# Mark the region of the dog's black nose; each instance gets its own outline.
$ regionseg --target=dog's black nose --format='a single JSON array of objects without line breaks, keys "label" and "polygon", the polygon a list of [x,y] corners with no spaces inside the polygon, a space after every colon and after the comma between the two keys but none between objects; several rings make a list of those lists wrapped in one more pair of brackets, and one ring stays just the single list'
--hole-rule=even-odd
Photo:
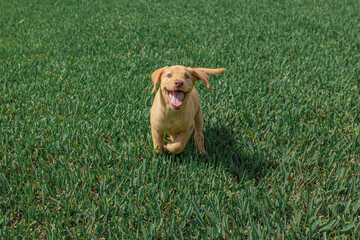
[{"label": "dog's black nose", "polygon": [[174,83],[176,87],[182,87],[184,84],[184,82],[179,80],[175,80]]}]

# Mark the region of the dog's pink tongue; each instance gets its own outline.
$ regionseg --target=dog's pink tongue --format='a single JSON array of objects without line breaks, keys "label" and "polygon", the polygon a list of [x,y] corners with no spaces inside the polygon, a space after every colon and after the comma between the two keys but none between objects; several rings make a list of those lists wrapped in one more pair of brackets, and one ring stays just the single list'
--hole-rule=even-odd
[{"label": "dog's pink tongue", "polygon": [[174,91],[170,93],[170,102],[173,106],[177,106],[181,105],[182,101],[183,103],[184,97],[184,92],[178,91]]}]

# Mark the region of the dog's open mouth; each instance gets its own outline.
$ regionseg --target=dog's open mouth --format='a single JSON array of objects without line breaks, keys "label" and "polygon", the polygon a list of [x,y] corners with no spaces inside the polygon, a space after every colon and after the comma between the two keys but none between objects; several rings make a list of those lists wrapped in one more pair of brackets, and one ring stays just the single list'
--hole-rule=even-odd
[{"label": "dog's open mouth", "polygon": [[171,91],[165,90],[165,92],[169,100],[171,108],[175,110],[177,110],[181,109],[183,103],[185,99],[187,93],[179,90]]}]

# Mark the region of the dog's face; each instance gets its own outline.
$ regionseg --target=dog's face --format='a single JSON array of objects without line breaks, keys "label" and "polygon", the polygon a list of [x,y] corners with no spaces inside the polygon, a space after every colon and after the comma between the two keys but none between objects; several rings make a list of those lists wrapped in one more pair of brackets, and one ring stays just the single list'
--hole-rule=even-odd
[{"label": "dog's face", "polygon": [[161,92],[165,95],[171,109],[176,110],[180,110],[185,102],[194,85],[193,77],[191,72],[188,68],[181,66],[173,66],[165,69],[162,75],[160,83],[160,88]]},{"label": "dog's face", "polygon": [[154,86],[152,93],[156,90],[158,84],[160,83],[160,89],[161,93],[169,104],[170,108],[174,110],[180,110],[185,104],[188,97],[194,85],[197,80],[203,80],[207,88],[210,88],[207,75],[196,70],[185,66],[175,65],[176,66],[166,67],[159,69],[152,74],[152,79]]}]

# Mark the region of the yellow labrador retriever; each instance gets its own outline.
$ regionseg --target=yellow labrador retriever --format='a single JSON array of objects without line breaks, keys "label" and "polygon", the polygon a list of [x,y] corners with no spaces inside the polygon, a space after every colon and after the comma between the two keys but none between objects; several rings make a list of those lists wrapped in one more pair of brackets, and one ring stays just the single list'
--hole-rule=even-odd
[{"label": "yellow labrador retriever", "polygon": [[[157,70],[151,76],[154,86],[151,93],[155,92],[160,83],[160,87],[155,96],[153,104],[150,113],[150,119],[152,135],[155,151],[159,154],[166,150],[176,154],[180,153],[184,148],[195,128],[194,138],[199,152],[205,155],[204,138],[202,131],[203,119],[200,104],[199,94],[194,86],[196,81],[201,80],[203,81],[207,89],[210,89],[208,75],[217,74],[227,70],[224,68],[215,69],[203,68],[192,68],[179,65],[168,67],[164,67]],[[164,134],[170,135],[168,143],[165,148],[164,141]]]}]

